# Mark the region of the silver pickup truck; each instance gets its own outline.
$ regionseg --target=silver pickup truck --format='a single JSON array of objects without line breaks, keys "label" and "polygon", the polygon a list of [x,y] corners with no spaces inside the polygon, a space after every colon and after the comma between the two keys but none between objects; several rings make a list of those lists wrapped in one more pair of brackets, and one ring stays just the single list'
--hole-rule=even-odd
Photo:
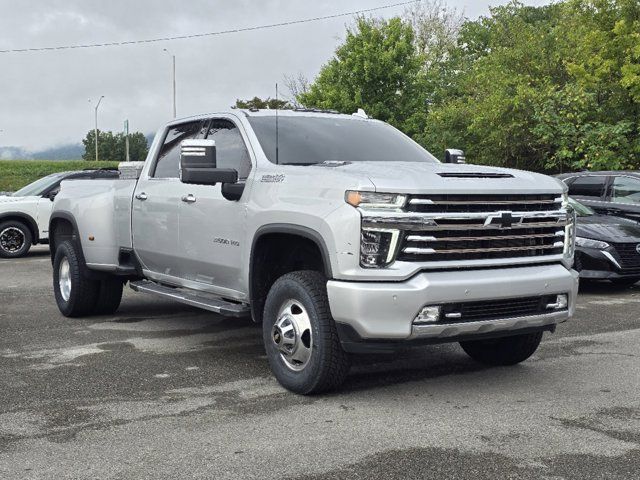
[{"label": "silver pickup truck", "polygon": [[557,325],[574,313],[579,276],[572,270],[575,218],[567,203],[566,188],[559,181],[539,174],[491,167],[443,163],[395,128],[360,114],[353,116],[314,111],[233,111],[172,121],[158,132],[141,171],[112,180],[66,181],[56,198],[49,228],[56,302],[65,316],[113,313],[118,308],[126,281],[134,291],[160,295],[227,316],[249,316],[263,325],[263,339],[269,363],[280,384],[295,392],[307,394],[338,387],[347,375],[352,354],[363,352],[384,353],[410,346],[457,341],[474,360],[492,365],[513,365],[532,356],[545,331],[554,331]]}]

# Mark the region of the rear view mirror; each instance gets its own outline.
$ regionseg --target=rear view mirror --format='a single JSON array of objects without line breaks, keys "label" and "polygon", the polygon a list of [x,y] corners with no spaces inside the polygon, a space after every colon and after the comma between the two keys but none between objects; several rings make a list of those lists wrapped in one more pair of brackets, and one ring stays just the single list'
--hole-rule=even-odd
[{"label": "rear view mirror", "polygon": [[466,164],[466,159],[465,154],[463,150],[455,149],[447,149],[445,152],[445,163],[462,164]]},{"label": "rear view mirror", "polygon": [[183,183],[192,184],[214,185],[220,181],[217,174],[216,146],[214,140],[198,139],[190,139],[181,142],[180,166],[180,178]]}]

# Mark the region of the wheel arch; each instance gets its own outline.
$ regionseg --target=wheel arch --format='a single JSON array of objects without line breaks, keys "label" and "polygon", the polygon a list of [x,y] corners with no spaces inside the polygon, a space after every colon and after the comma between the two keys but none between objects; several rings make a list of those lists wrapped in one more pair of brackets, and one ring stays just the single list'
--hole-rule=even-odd
[{"label": "wheel arch", "polygon": [[55,212],[50,216],[49,229],[50,256],[53,265],[56,249],[58,244],[66,239],[69,239],[79,241],[77,222],[71,213],[65,212]]},{"label": "wheel arch", "polygon": [[40,242],[39,233],[39,229],[36,221],[29,215],[23,212],[5,212],[0,215],[0,222],[9,221],[19,221],[26,224],[29,229],[32,236],[32,244],[34,245]]},{"label": "wheel arch", "polygon": [[[314,269],[322,272],[328,280],[333,277],[329,251],[321,234],[315,230],[299,225],[281,223],[264,225],[257,230],[253,238],[250,257],[249,280],[249,297],[251,304],[252,319],[257,323],[261,323],[266,296],[270,287],[277,278],[291,271],[290,267],[301,261],[305,269]],[[278,242],[279,248],[287,245],[293,249],[289,250],[292,257],[288,265],[278,264],[278,268],[269,269],[269,260],[265,261],[265,253],[270,261],[274,258],[268,254],[273,242]],[[316,253],[319,254],[319,259],[312,256]],[[311,250],[315,248],[315,253]]]}]

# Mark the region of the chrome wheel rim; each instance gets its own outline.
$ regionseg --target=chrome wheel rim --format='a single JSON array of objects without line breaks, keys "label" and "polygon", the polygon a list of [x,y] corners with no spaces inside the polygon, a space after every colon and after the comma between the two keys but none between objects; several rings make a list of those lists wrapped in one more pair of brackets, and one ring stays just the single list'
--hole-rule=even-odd
[{"label": "chrome wheel rim", "polygon": [[71,289],[71,285],[70,266],[67,258],[65,256],[60,263],[59,268],[59,287],[60,293],[64,301],[68,301],[70,297]]},{"label": "chrome wheel rim", "polygon": [[301,371],[307,366],[312,356],[313,338],[311,324],[309,316],[303,305],[298,301],[290,299],[283,304],[278,313],[276,321],[272,329],[272,342],[279,352],[280,356],[287,367],[294,371]]},{"label": "chrome wheel rim", "polygon": [[15,253],[19,251],[23,248],[25,241],[25,237],[24,232],[20,229],[16,227],[8,227],[0,232],[0,247],[6,252],[11,253]]}]

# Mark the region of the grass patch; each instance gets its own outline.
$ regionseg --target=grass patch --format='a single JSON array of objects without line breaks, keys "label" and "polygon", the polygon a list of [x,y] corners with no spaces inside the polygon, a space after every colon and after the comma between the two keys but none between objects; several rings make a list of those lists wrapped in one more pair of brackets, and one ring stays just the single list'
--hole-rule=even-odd
[{"label": "grass patch", "polygon": [[15,191],[32,182],[49,174],[64,171],[81,170],[89,168],[96,168],[117,167],[119,162],[96,162],[80,160],[64,161],[30,160],[4,160],[0,162],[0,191]]}]

